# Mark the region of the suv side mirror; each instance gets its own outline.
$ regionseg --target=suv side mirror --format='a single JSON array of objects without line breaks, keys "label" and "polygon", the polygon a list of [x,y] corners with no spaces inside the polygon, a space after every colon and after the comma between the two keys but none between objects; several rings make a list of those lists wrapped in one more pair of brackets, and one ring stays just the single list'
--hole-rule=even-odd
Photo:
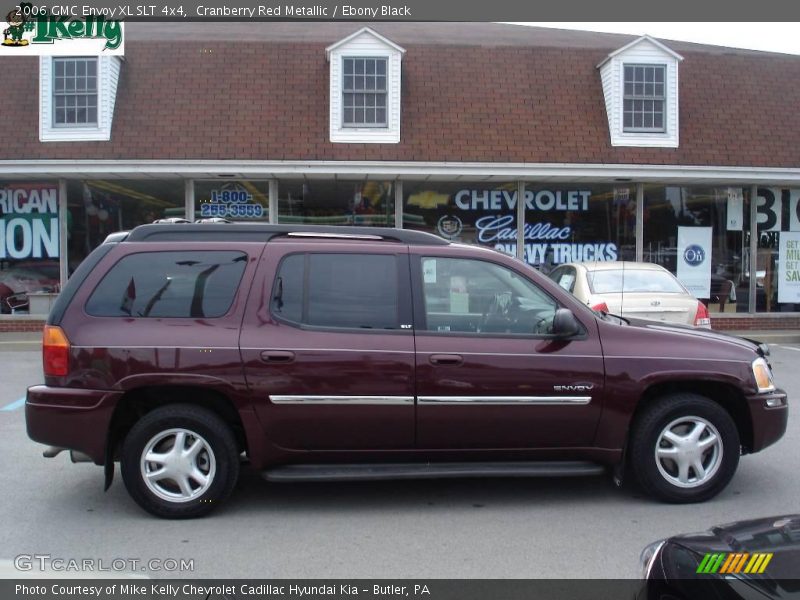
[{"label": "suv side mirror", "polygon": [[581,329],[580,325],[571,310],[564,308],[558,308],[554,316],[551,333],[558,338],[569,338],[579,333]]}]

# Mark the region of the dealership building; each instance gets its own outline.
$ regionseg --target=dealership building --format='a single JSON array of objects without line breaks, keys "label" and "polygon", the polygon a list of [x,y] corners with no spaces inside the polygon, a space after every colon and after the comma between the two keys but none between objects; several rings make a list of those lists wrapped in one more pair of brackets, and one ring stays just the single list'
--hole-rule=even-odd
[{"label": "dealership building", "polygon": [[218,217],[233,221],[411,228],[504,251],[546,272],[564,262],[622,260],[655,262],[674,272],[697,297],[707,301],[713,327],[723,329],[800,329],[800,112],[800,57],[638,37],[483,23],[244,23],[128,23],[124,29],[124,56],[2,56],[0,99],[6,132],[0,158],[0,331],[39,328],[48,304],[78,264],[110,233],[171,216],[193,220]]}]

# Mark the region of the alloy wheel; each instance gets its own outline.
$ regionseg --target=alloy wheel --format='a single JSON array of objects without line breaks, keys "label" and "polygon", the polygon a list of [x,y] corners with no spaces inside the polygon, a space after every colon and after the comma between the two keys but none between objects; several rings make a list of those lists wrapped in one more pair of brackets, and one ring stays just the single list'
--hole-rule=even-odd
[{"label": "alloy wheel", "polygon": [[662,431],[658,437],[655,449],[655,460],[660,473],[670,484],[683,488],[693,488],[704,484],[713,479],[722,464],[723,448],[722,437],[717,429],[706,419],[695,416],[687,416],[673,420]]},{"label": "alloy wheel", "polygon": [[207,441],[195,432],[181,428],[174,428],[160,432],[149,440],[142,451],[140,465],[142,479],[150,491],[161,499],[179,503],[188,502],[199,497],[206,492],[213,482],[216,471],[216,462],[213,450]]}]

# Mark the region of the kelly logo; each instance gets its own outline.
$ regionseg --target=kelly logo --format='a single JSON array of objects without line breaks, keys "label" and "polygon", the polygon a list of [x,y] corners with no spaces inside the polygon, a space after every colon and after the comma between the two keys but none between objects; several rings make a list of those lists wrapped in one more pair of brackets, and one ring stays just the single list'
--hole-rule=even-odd
[{"label": "kelly logo", "polygon": [[22,38],[26,30],[32,29],[32,26],[28,26],[22,9],[19,6],[7,13],[6,20],[7,26],[3,31],[3,40],[2,45],[14,47],[27,46],[30,42]]},{"label": "kelly logo", "polygon": [[43,7],[35,7],[28,3],[21,3],[6,14],[7,25],[3,30],[3,40],[0,53],[7,55],[55,55],[70,56],[107,54],[122,55],[124,47],[123,26],[120,21],[109,19],[98,10],[84,10],[79,19],[76,11],[64,9],[63,14],[51,14]]},{"label": "kelly logo", "polygon": [[773,557],[773,553],[707,553],[696,570],[697,574],[737,574],[741,573],[750,574],[762,574]]}]

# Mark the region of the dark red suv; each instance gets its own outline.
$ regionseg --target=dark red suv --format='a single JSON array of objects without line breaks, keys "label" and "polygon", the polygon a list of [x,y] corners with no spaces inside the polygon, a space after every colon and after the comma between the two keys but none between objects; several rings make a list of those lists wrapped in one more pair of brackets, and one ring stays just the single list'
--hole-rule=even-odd
[{"label": "dark red suv", "polygon": [[45,384],[28,389],[26,413],[29,437],[51,446],[46,456],[68,448],[74,457],[104,465],[108,486],[118,460],[128,492],[146,510],[161,517],[191,517],[208,513],[231,494],[244,458],[271,481],[386,479],[415,477],[585,475],[611,468],[619,481],[627,464],[645,490],[664,501],[687,502],[707,500],[726,487],[742,454],[759,451],[779,439],[787,427],[787,394],[775,388],[765,346],[705,330],[623,319],[593,311],[526,264],[491,250],[451,243],[425,233],[404,230],[239,224],[156,224],[112,236],[83,262],[58,298],[43,335]]}]

